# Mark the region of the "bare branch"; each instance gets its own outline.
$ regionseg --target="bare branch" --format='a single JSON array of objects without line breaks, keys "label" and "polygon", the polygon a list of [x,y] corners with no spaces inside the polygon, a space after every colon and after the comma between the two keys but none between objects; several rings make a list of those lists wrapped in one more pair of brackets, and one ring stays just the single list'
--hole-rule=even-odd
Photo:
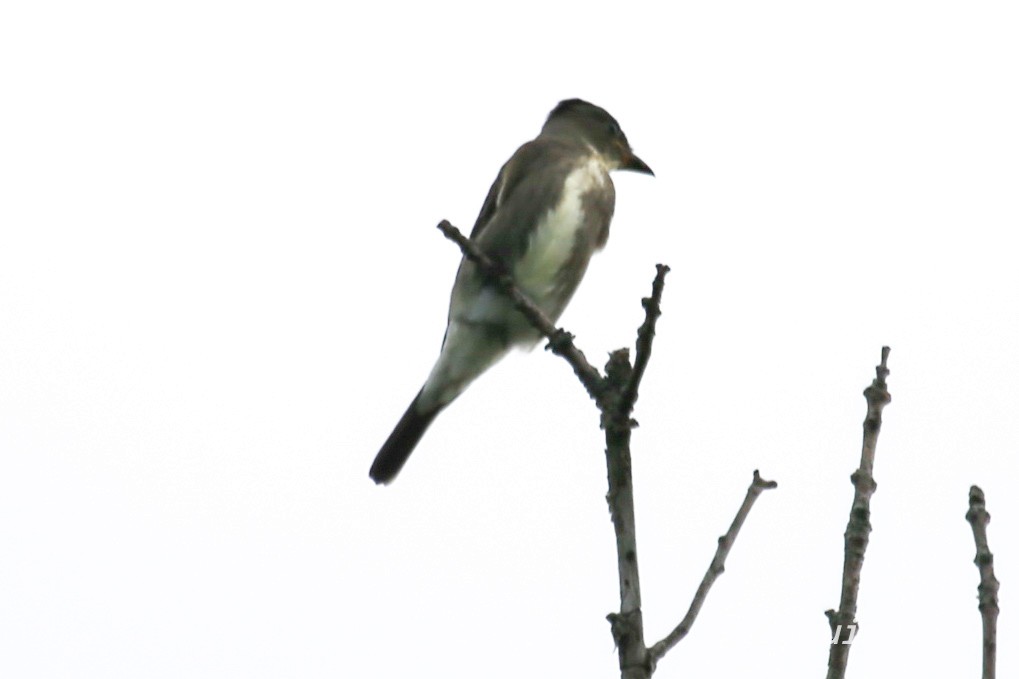
[{"label": "bare branch", "polygon": [[757,469],[755,470],[753,480],[748,489],[747,494],[727,533],[719,538],[715,555],[698,588],[685,617],[668,635],[648,650],[655,663],[688,634],[714,582],[724,571],[725,562],[739,532],[757,498],[764,490],[776,488],[777,482],[762,480]]},{"label": "bare branch", "polygon": [[645,646],[642,616],[639,570],[638,566],[630,442],[632,430],[637,424],[630,417],[636,398],[638,387],[649,360],[657,318],[661,315],[660,302],[664,286],[664,278],[670,269],[659,263],[650,298],[641,300],[646,312],[645,320],[638,331],[635,366],[631,365],[627,348],[612,352],[606,366],[605,393],[599,403],[606,440],[606,458],[608,482],[607,500],[615,533],[620,594],[620,612],[607,615],[619,654],[621,676],[625,679],[644,679],[654,672],[655,659]]},{"label": "bare branch", "polygon": [[599,403],[602,413],[602,425],[605,431],[608,489],[607,498],[615,535],[620,597],[620,611],[607,616],[618,651],[621,676],[625,679],[647,679],[654,671],[644,640],[637,548],[630,442],[633,422],[620,408],[622,390],[630,381],[633,370],[629,362],[629,352],[624,348],[611,353],[606,368],[606,385],[605,398]]},{"label": "bare branch", "polygon": [[609,507],[615,533],[620,593],[620,612],[608,615],[614,639],[619,650],[620,666],[623,676],[648,677],[653,671],[654,661],[644,643],[639,572],[636,547],[635,518],[630,447],[631,432],[636,423],[630,418],[640,382],[649,361],[657,318],[661,315],[660,302],[668,267],[660,264],[653,284],[651,297],[641,300],[647,315],[638,332],[636,350],[636,366],[631,366],[627,348],[613,351],[606,366],[606,395],[599,404],[602,414],[602,426],[606,433],[606,459],[609,489],[606,498]]},{"label": "bare branch", "polygon": [[976,546],[976,556],[973,562],[977,565],[980,575],[980,583],[978,587],[979,610],[982,616],[983,636],[983,679],[994,679],[996,672],[996,626],[999,610],[997,596],[999,583],[995,576],[993,566],[993,555],[989,548],[987,537],[987,526],[990,520],[990,514],[986,511],[984,493],[978,486],[972,486],[969,495],[969,509],[965,517],[972,527]]},{"label": "bare branch", "polygon": [[573,335],[561,328],[557,328],[533,302],[518,288],[510,275],[494,262],[447,220],[443,220],[437,227],[447,238],[455,242],[460,248],[464,256],[477,265],[484,275],[496,283],[511,300],[514,305],[541,334],[549,340],[547,347],[555,354],[561,356],[569,363],[591,397],[597,401],[601,397],[603,388],[601,375],[587,360],[583,353],[573,342]]},{"label": "bare branch", "polygon": [[444,235],[458,245],[466,258],[473,262],[487,278],[501,289],[536,330],[549,339],[548,348],[568,361],[599,408],[602,427],[605,431],[608,490],[606,497],[614,527],[620,592],[620,610],[607,616],[617,648],[622,679],[650,679],[658,660],[687,633],[702,605],[713,582],[723,570],[724,562],[753,503],[762,491],[777,486],[774,482],[763,481],[756,470],[747,496],[727,534],[720,538],[716,555],[683,621],[670,635],[650,649],[645,645],[641,605],[640,583],[637,553],[630,439],[636,422],[630,418],[642,379],[649,362],[668,266],[659,263],[650,296],[642,300],[646,318],[637,332],[635,365],[631,365],[627,348],[611,352],[604,377],[588,363],[582,352],[574,345],[572,335],[554,325],[515,284],[511,276],[447,221],[443,220],[438,226]]},{"label": "bare branch", "polygon": [[657,274],[653,282],[651,296],[642,299],[642,305],[645,310],[645,319],[638,330],[633,370],[623,389],[619,410],[627,416],[631,413],[638,396],[638,389],[649,362],[656,323],[662,312],[660,305],[666,275],[670,270],[669,266],[662,264],[656,265]]},{"label": "bare branch", "polygon": [[826,611],[833,637],[829,655],[827,679],[844,679],[850,646],[858,630],[856,619],[857,601],[864,557],[871,530],[870,517],[870,498],[876,490],[873,472],[877,441],[881,426],[882,409],[892,400],[887,388],[886,379],[890,372],[886,366],[890,348],[883,346],[880,365],[876,367],[876,378],[864,392],[868,407],[863,427],[864,432],[860,466],[851,477],[855,492],[845,537],[845,551],[840,606],[838,611],[830,610]]}]

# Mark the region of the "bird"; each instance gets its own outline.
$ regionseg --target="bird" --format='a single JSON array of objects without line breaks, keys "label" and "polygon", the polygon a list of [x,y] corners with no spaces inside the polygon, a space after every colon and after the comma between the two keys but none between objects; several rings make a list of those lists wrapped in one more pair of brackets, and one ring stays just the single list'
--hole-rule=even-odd
[{"label": "bird", "polygon": [[[580,284],[593,254],[605,246],[614,209],[615,189],[609,173],[614,170],[629,170],[654,176],[652,169],[634,153],[617,120],[604,109],[581,99],[567,99],[552,108],[537,137],[521,145],[501,168],[484,201],[470,238],[554,324]],[[427,379],[375,458],[368,475],[379,485],[393,481],[434,419],[479,376],[516,346],[527,348],[535,345],[541,337],[509,299],[471,260],[462,258],[452,290],[446,330],[438,358]]]}]

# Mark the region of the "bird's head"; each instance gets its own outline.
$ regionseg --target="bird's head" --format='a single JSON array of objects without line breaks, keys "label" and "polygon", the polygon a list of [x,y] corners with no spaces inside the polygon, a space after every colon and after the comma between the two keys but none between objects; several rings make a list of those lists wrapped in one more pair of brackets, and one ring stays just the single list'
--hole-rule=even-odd
[{"label": "bird's head", "polygon": [[607,160],[611,168],[629,170],[654,175],[650,167],[634,153],[618,122],[603,108],[579,99],[569,99],[561,102],[551,111],[542,129],[542,134],[580,138]]}]

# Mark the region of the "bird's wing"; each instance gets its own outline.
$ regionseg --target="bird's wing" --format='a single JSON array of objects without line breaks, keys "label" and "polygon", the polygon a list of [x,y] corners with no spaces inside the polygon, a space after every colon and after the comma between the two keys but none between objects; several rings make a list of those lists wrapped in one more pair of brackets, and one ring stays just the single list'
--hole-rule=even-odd
[{"label": "bird's wing", "polygon": [[496,179],[490,188],[470,235],[470,239],[475,240],[495,213],[497,209],[500,199],[500,193],[508,173],[508,169],[513,159],[513,157],[502,166]]},{"label": "bird's wing", "polygon": [[575,156],[555,147],[564,145],[559,140],[539,137],[520,147],[504,165],[488,194],[470,236],[486,254],[500,262],[514,262],[526,249],[531,232],[536,225],[532,222],[558,203],[565,179],[575,164]]}]

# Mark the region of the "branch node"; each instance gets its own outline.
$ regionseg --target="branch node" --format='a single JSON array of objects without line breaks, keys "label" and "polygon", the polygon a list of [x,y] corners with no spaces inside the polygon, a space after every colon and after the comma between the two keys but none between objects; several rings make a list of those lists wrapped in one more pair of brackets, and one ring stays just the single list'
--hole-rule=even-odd
[{"label": "branch node", "polygon": [[870,499],[877,487],[873,474],[877,441],[881,426],[881,415],[883,407],[892,400],[887,390],[886,379],[890,373],[887,364],[890,348],[884,345],[881,350],[881,362],[875,369],[876,375],[870,386],[863,391],[867,404],[867,411],[863,425],[864,430],[860,466],[850,477],[855,490],[844,538],[844,562],[839,609],[826,611],[833,637],[829,652],[828,679],[842,679],[845,675],[850,647],[850,643],[839,643],[842,635],[849,639],[849,629],[854,635],[858,629],[856,618],[858,594],[865,554],[872,528],[870,521]]}]

